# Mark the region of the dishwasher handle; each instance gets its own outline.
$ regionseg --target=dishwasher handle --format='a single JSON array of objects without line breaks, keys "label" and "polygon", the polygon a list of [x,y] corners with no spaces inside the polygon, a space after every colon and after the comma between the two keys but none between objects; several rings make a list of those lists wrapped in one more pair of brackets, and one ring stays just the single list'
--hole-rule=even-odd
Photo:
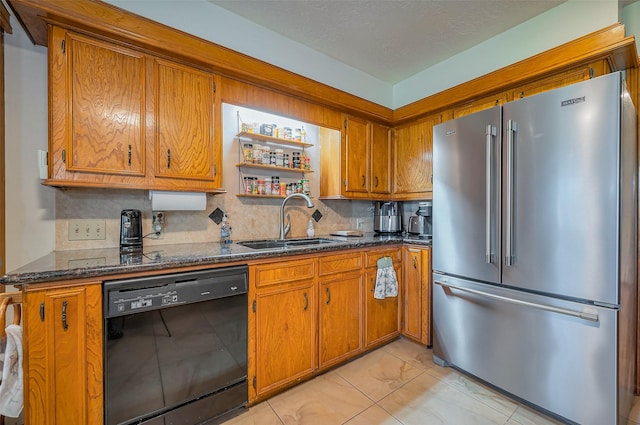
[{"label": "dishwasher handle", "polygon": [[562,308],[549,305],[520,300],[473,289],[447,283],[442,281],[434,280],[434,283],[443,287],[457,290],[504,302],[530,307],[566,315],[594,322],[598,322],[599,318],[597,314]]}]

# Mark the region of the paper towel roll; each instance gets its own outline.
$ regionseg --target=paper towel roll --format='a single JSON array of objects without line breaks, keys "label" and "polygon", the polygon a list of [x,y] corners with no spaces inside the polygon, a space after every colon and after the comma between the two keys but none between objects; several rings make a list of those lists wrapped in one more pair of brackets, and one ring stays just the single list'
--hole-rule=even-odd
[{"label": "paper towel roll", "polygon": [[206,210],[206,193],[202,192],[183,192],[161,191],[149,191],[149,197],[151,201],[152,211],[179,211]]}]

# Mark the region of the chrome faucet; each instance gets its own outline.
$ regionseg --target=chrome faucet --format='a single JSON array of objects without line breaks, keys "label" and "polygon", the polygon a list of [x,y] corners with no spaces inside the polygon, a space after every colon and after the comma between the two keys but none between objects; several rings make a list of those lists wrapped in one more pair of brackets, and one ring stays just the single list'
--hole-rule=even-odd
[{"label": "chrome faucet", "polygon": [[279,239],[283,241],[290,230],[291,222],[289,213],[287,216],[287,225],[284,224],[285,219],[284,212],[285,205],[290,199],[295,198],[300,198],[306,201],[307,208],[313,208],[314,206],[311,200],[307,195],[300,193],[294,193],[287,196],[282,202],[280,210],[280,232]]}]

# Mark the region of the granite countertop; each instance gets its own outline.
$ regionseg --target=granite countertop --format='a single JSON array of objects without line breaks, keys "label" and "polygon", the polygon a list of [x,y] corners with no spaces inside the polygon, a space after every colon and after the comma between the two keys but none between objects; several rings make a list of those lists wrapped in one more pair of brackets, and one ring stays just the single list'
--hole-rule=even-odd
[{"label": "granite countertop", "polygon": [[319,236],[328,239],[332,239],[331,243],[293,247],[264,249],[259,250],[248,248],[237,243],[226,244],[210,243],[159,245],[144,248],[142,252],[125,254],[114,248],[55,251],[18,269],[12,271],[0,278],[0,284],[9,285],[20,285],[70,279],[98,277],[120,274],[162,270],[171,268],[248,261],[287,255],[295,255],[380,245],[405,243],[430,245],[431,241],[408,235],[382,235],[366,234],[360,237]]}]

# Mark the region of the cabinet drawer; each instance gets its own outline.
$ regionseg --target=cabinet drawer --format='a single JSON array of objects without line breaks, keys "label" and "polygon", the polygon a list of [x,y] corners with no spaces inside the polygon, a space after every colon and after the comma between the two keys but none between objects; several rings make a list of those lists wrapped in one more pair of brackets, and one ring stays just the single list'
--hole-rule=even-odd
[{"label": "cabinet drawer", "polygon": [[378,259],[385,257],[391,257],[393,262],[401,262],[401,247],[396,247],[394,248],[380,250],[370,251],[365,253],[366,261],[366,267],[376,267]]},{"label": "cabinet drawer", "polygon": [[319,276],[324,276],[344,272],[361,270],[363,263],[363,257],[361,252],[350,253],[326,256],[319,259]]},{"label": "cabinet drawer", "polygon": [[287,261],[279,263],[253,266],[253,272],[251,274],[254,278],[256,287],[278,284],[306,279],[313,279],[315,272],[315,264],[314,260],[309,259],[307,260],[301,260]]}]

